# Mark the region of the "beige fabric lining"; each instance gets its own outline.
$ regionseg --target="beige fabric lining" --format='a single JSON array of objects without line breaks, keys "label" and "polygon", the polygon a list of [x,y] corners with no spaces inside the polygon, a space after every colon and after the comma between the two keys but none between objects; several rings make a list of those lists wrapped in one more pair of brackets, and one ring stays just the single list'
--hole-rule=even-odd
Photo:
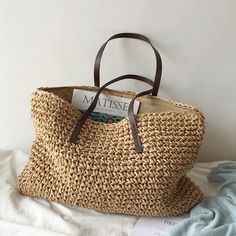
[{"label": "beige fabric lining", "polygon": [[[184,112],[192,110],[186,107],[179,107],[175,104],[174,104],[167,100],[161,99],[157,97],[151,96],[144,96],[136,99],[136,100],[140,101],[139,113],[167,112],[169,111]],[[90,86],[76,86],[72,87],[68,87],[48,88],[41,88],[42,90],[50,92],[68,101],[69,102],[71,102],[74,88],[75,89],[79,89],[94,92],[98,92],[99,88]],[[120,91],[108,89],[104,89],[102,93],[111,95],[116,96],[123,97],[131,99],[134,97],[135,93],[124,91]]]}]

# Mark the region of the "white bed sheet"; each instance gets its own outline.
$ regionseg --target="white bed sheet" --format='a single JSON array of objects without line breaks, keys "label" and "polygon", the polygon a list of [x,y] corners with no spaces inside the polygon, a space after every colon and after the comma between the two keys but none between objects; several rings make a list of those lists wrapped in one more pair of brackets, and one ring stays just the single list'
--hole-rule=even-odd
[{"label": "white bed sheet", "polygon": [[[26,236],[30,235],[37,236],[60,236],[64,235],[77,236],[126,236],[130,235],[135,224],[138,218],[131,216],[99,213],[93,210],[71,207],[62,205],[37,198],[33,198],[22,195],[18,192],[16,182],[18,174],[21,172],[27,160],[27,154],[16,150],[2,150],[0,153],[0,235],[3,236]],[[209,183],[206,178],[211,168],[215,167],[219,164],[228,161],[217,161],[219,162],[197,163],[194,168],[190,171],[189,175],[200,187],[204,193],[204,197],[214,196],[218,185],[214,183]]]}]

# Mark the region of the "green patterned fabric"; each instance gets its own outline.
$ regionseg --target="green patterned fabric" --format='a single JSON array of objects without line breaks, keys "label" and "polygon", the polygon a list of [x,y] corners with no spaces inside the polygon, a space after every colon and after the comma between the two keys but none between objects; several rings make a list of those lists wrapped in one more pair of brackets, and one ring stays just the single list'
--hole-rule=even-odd
[{"label": "green patterned fabric", "polygon": [[[90,118],[91,120],[105,123],[115,123],[120,121],[125,118],[124,117],[111,115],[109,114],[94,112],[89,116],[89,120]],[[86,111],[79,110],[83,113]]]}]

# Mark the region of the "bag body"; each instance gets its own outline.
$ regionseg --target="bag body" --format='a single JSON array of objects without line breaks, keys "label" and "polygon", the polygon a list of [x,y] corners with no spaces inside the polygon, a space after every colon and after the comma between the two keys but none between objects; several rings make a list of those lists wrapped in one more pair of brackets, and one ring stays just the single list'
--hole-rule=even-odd
[{"label": "bag body", "polygon": [[[201,112],[192,106],[158,98],[152,95],[147,95],[137,98],[140,102],[139,112],[135,117],[135,125],[139,128],[134,135],[130,116],[116,123],[102,123],[91,120],[71,105],[73,90],[78,88],[87,91],[101,92],[101,88],[88,86],[41,88],[32,94],[31,107],[32,120],[36,133],[36,138],[32,145],[28,162],[18,179],[19,191],[23,194],[35,197],[39,197],[64,204],[93,209],[104,212],[119,213],[141,216],[172,216],[185,213],[202,199],[202,194],[200,190],[186,175],[196,161],[204,132],[204,118]],[[108,89],[103,86],[103,93],[132,99],[135,93]],[[76,124],[84,118],[86,117],[76,142],[69,142],[75,129]],[[140,138],[142,147],[141,152],[136,149],[137,143],[134,139],[135,135]]]}]

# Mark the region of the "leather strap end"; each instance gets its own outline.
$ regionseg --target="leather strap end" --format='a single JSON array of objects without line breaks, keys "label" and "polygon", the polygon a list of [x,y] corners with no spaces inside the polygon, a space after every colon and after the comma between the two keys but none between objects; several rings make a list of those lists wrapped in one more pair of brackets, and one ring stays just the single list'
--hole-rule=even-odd
[{"label": "leather strap end", "polygon": [[138,134],[138,130],[137,125],[134,119],[131,118],[131,120],[129,119],[131,127],[132,134],[134,142],[135,147],[135,151],[138,153],[142,153],[143,151],[141,140],[140,136]]},{"label": "leather strap end", "polygon": [[135,143],[135,151],[138,153],[142,153],[143,151],[141,140],[140,136],[137,136],[137,143]]},{"label": "leather strap end", "polygon": [[[79,127],[78,129],[74,129],[69,139],[69,141],[72,145],[72,143],[75,144],[77,142],[79,134],[81,130]],[[81,122],[77,122],[76,126],[79,126],[79,124],[77,124]]]}]

